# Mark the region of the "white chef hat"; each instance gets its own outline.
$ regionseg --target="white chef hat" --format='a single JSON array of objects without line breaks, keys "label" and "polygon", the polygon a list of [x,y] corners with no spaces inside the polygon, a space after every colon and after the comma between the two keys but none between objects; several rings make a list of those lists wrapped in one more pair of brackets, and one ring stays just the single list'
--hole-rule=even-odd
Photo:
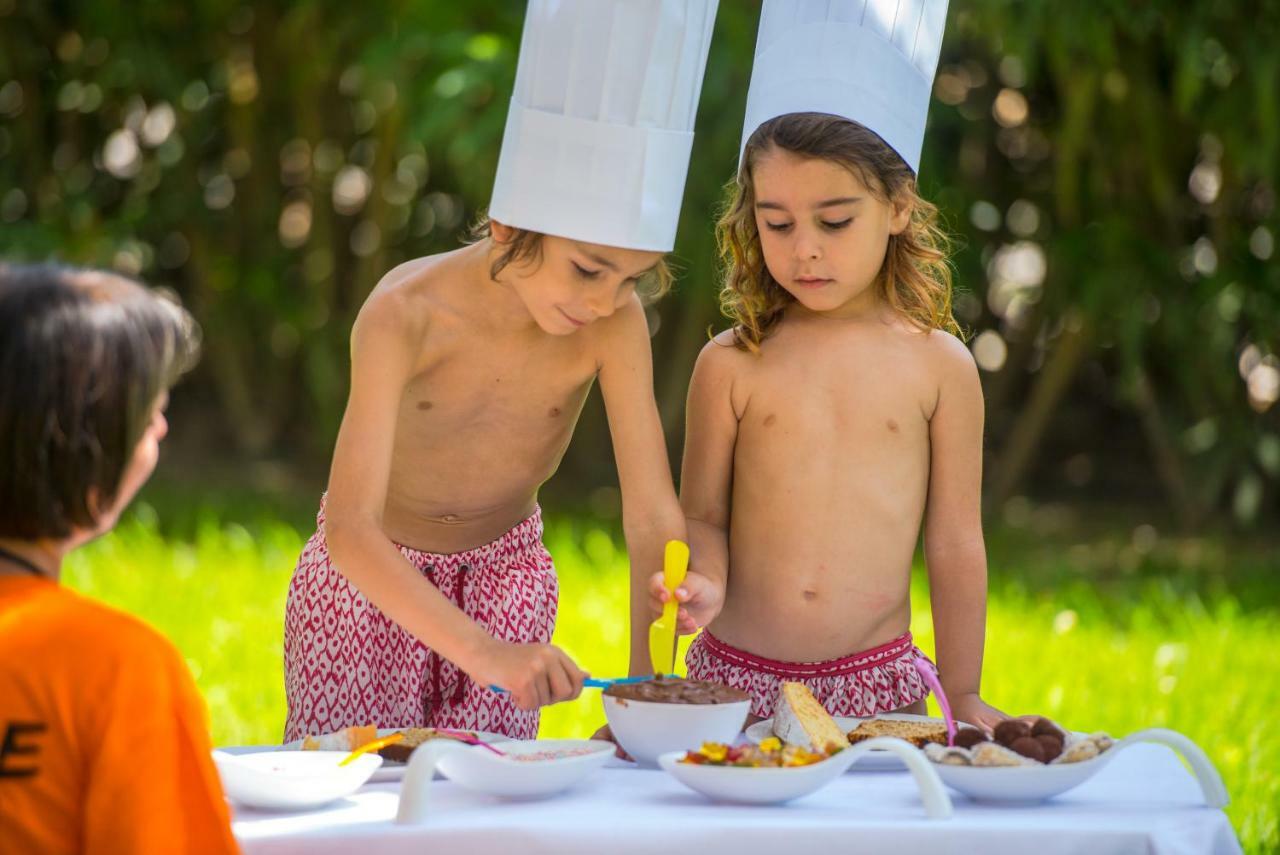
[{"label": "white chef hat", "polygon": [[787,113],[818,112],[850,119],[872,130],[918,174],[926,117],[944,31],[948,0],[764,0],[748,97],[742,149],[753,132],[766,121]]},{"label": "white chef hat", "polygon": [[515,227],[609,246],[667,252],[673,247],[693,137],[693,126],[718,0],[529,0],[515,81],[489,212],[491,218]]}]

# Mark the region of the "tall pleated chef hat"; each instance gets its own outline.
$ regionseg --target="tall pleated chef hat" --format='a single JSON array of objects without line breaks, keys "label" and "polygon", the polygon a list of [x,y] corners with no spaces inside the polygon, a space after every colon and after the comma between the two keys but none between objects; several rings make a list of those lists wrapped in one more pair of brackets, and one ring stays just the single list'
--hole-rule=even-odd
[{"label": "tall pleated chef hat", "polygon": [[489,212],[492,218],[510,226],[614,247],[665,252],[673,248],[693,138],[693,127],[718,0],[529,0],[515,81]]},{"label": "tall pleated chef hat", "polygon": [[918,174],[926,117],[945,26],[948,0],[764,0],[748,97],[741,152],[752,133],[764,122],[787,113],[818,112],[850,119],[872,130]]}]

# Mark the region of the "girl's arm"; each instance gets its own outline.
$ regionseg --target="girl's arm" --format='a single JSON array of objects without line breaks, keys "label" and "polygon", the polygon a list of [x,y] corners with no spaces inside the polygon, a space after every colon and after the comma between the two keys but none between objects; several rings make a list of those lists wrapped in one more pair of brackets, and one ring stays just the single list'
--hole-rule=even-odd
[{"label": "girl's arm", "polygon": [[584,675],[564,653],[549,645],[516,645],[496,641],[421,576],[385,534],[382,527],[399,405],[405,385],[417,371],[417,353],[428,326],[406,297],[392,289],[375,291],[362,309],[352,332],[352,378],[350,395],[337,440],[326,503],[325,533],[333,563],[370,602],[427,646],[459,666],[480,685],[497,684],[509,689],[516,704],[526,710],[578,696]]},{"label": "girl's arm", "polygon": [[924,549],[929,578],[939,676],[957,718],[989,729],[1007,716],[984,703],[979,695],[985,635],[987,567],[980,509],[984,409],[982,391],[974,361],[964,344],[954,337],[937,331],[929,334],[930,357],[936,368],[938,396],[930,422],[931,463],[924,526]]},{"label": "girl's arm", "polygon": [[648,608],[646,583],[655,572],[661,573],[665,543],[672,539],[687,540],[686,527],[674,490],[662,427],[653,391],[652,354],[644,312],[638,299],[631,299],[608,321],[610,330],[602,342],[598,379],[606,408],[621,489],[624,533],[630,559],[630,674],[651,674],[647,628],[652,618]]},{"label": "girl's arm", "polygon": [[[732,333],[723,333],[704,347],[696,362],[690,383],[686,413],[686,437],[682,467],[680,498],[689,529],[691,550],[691,574],[684,597],[677,594],[682,603],[680,626],[681,632],[690,632],[713,621],[723,604],[729,569],[729,529],[734,456],[740,413],[734,405],[733,369],[735,360],[751,358],[732,347]],[[658,600],[665,601],[666,596],[659,586],[654,592]]]}]

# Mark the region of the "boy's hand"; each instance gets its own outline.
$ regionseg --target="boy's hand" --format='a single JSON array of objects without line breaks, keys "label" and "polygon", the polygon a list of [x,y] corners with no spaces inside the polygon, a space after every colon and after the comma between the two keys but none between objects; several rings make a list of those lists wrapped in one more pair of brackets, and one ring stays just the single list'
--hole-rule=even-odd
[{"label": "boy's hand", "polygon": [[[717,616],[723,605],[723,587],[697,572],[690,571],[675,592],[675,599],[680,605],[677,614],[677,634],[690,634],[707,625]],[[661,614],[664,604],[670,600],[672,595],[665,587],[662,573],[656,573],[651,577],[649,586],[651,611],[656,616]]]},{"label": "boy's hand", "polygon": [[985,703],[977,693],[963,693],[954,695],[948,695],[953,716],[958,722],[964,722],[979,727],[989,735],[997,724],[1010,718],[1010,716]]},{"label": "boy's hand", "polygon": [[580,669],[566,653],[551,644],[515,644],[494,640],[477,659],[474,670],[467,669],[467,674],[481,686],[500,686],[509,692],[517,707],[528,710],[576,698],[581,693],[587,673]]}]

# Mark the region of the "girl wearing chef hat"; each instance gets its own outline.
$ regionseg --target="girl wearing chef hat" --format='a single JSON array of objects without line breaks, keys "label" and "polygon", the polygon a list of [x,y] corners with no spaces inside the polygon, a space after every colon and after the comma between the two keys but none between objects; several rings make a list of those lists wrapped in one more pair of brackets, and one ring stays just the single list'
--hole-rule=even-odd
[{"label": "girl wearing chef hat", "polygon": [[[739,168],[718,232],[726,270],[720,299],[734,326],[703,348],[691,382],[681,493],[694,561],[680,598],[683,629],[710,623],[691,646],[686,660],[690,677],[726,683],[752,693],[754,716],[772,716],[783,681],[804,682],[833,715],[866,716],[892,711],[923,712],[928,691],[918,668],[932,668],[915,647],[909,628],[911,561],[923,527],[940,677],[957,718],[988,728],[1005,717],[979,697],[986,604],[986,562],[979,512],[983,406],[977,371],[952,315],[950,271],[935,208],[920,196],[916,182],[929,97],[945,23],[946,0],[836,0],[820,3],[766,0],[761,17]],[[654,605],[667,599],[656,576],[649,585]]]}]

